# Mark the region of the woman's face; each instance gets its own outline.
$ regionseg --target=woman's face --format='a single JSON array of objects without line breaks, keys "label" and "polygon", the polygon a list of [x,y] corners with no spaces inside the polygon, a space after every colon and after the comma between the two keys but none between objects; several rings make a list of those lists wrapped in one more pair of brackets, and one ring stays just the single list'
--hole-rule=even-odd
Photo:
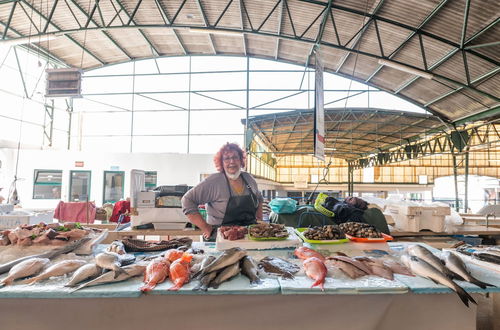
[{"label": "woman's face", "polygon": [[241,161],[239,156],[237,152],[235,151],[230,151],[223,153],[222,159],[223,163],[223,167],[225,172],[230,174],[234,174],[238,172],[241,168]]}]

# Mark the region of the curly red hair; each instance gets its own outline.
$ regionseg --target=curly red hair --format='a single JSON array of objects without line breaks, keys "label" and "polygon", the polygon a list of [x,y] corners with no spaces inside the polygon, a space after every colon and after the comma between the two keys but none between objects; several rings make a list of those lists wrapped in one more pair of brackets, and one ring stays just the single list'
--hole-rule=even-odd
[{"label": "curly red hair", "polygon": [[223,164],[223,160],[222,160],[224,153],[231,152],[235,152],[239,155],[241,164],[241,168],[245,168],[246,160],[247,156],[245,151],[239,147],[239,145],[235,143],[229,143],[229,142],[224,145],[221,148],[215,155],[214,158],[214,163],[215,167],[218,172],[224,172]]}]

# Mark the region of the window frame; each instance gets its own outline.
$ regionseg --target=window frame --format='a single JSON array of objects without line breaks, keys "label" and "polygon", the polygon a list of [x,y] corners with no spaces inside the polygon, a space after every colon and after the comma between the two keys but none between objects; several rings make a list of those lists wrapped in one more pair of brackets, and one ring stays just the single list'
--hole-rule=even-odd
[{"label": "window frame", "polygon": [[[88,177],[89,183],[88,181],[87,195],[89,198],[90,201],[91,191],[92,175],[92,171],[90,170],[70,170],[69,177],[69,184],[68,201],[73,202],[74,202],[73,198],[72,197],[72,189],[73,185],[72,176],[73,173],[88,173]],[[83,200],[78,200],[81,201]]]},{"label": "window frame", "polygon": [[[32,195],[32,199],[43,200],[60,200],[62,196],[58,198],[44,198],[36,197],[35,194],[35,186],[39,185],[42,186],[58,186],[59,188],[60,194],[62,194],[62,186],[63,170],[45,169],[34,169],[33,174],[33,184]],[[60,173],[61,175],[61,182],[57,183],[37,183],[37,176],[40,172],[53,173]]]},{"label": "window frame", "polygon": [[102,198],[102,202],[103,204],[108,203],[113,203],[113,204],[119,201],[120,200],[115,201],[111,200],[107,200],[105,199],[106,179],[106,174],[109,173],[113,173],[122,174],[123,178],[123,183],[121,191],[122,198],[124,197],[125,179],[125,171],[116,171],[112,170],[108,171],[105,170],[103,173],[103,183]]}]

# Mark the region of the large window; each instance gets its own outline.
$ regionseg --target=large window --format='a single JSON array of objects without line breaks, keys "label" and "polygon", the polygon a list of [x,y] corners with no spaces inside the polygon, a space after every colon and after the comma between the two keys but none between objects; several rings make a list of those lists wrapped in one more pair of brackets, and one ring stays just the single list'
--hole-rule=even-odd
[{"label": "large window", "polygon": [[91,171],[70,171],[70,188],[69,201],[87,201],[90,195]]},{"label": "large window", "polygon": [[104,171],[104,178],[103,199],[103,203],[114,203],[124,198],[124,178],[125,174],[124,171]]},{"label": "large window", "polygon": [[157,185],[157,172],[155,171],[145,171],[145,185],[147,189],[152,189],[156,187]]},{"label": "large window", "polygon": [[62,170],[43,170],[35,169],[34,172],[34,178],[33,199],[60,199],[61,197]]}]

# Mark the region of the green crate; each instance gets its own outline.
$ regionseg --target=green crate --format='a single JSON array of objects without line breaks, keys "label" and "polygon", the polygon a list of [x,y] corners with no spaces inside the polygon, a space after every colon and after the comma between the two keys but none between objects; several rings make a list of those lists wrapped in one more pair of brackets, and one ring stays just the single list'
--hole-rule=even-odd
[{"label": "green crate", "polygon": [[322,206],[322,205],[325,201],[327,197],[330,197],[328,195],[323,193],[319,193],[315,201],[314,206],[315,210],[329,217],[334,217],[335,213],[331,211]]}]

